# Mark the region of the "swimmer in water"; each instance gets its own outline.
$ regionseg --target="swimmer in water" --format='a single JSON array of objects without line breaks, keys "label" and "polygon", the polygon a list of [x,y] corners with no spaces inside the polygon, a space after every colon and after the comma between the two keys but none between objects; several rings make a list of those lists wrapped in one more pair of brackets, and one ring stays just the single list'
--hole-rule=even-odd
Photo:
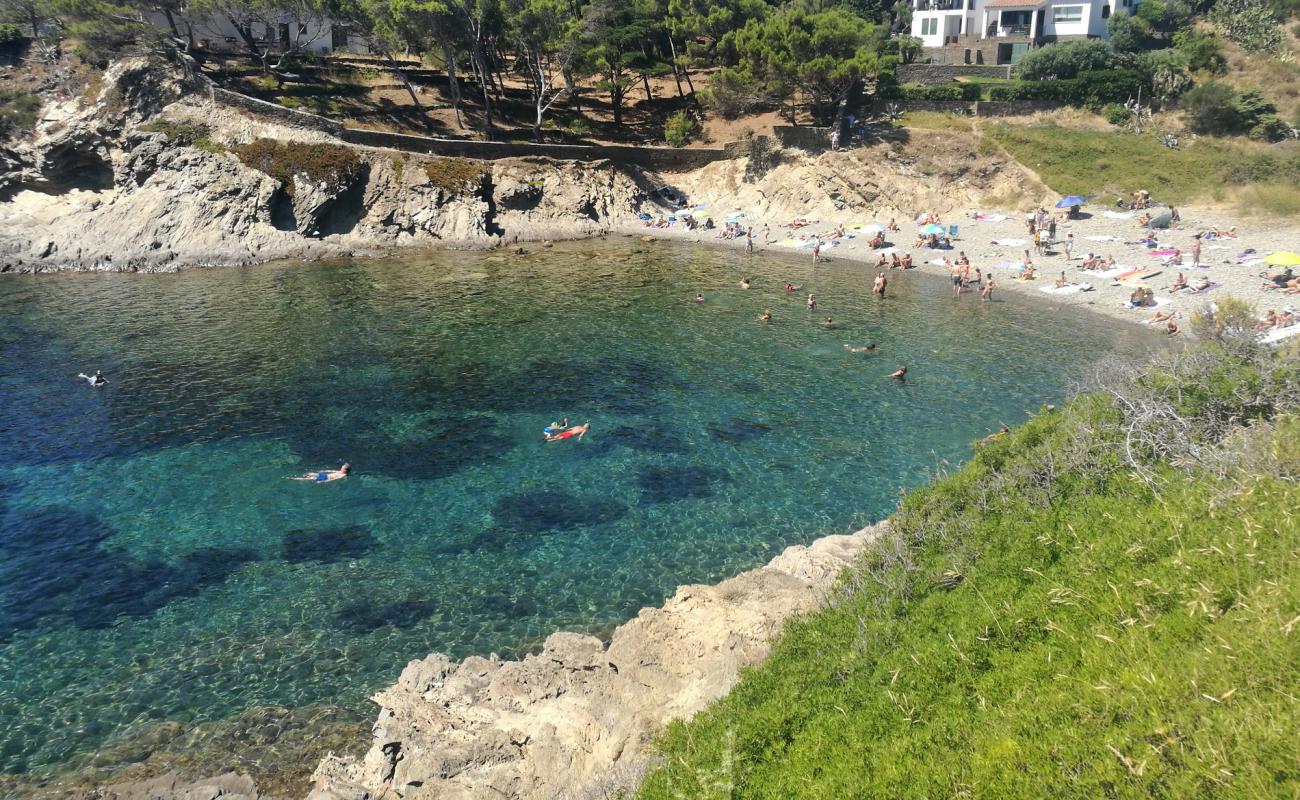
[{"label": "swimmer in water", "polygon": [[91,385],[96,387],[104,385],[107,383],[107,379],[103,377],[100,371],[97,369],[93,375],[87,375],[84,373],[78,373],[78,378],[85,380]]},{"label": "swimmer in water", "polygon": [[884,272],[880,271],[875,279],[873,287],[873,293],[881,297],[885,296],[887,284],[887,279]]},{"label": "swimmer in water", "polygon": [[829,329],[834,327],[833,319],[831,317],[827,317],[823,322],[822,325],[824,328]]},{"label": "swimmer in water", "polygon": [[907,371],[907,367],[905,366],[886,376],[888,378],[904,381]]},{"label": "swimmer in water", "polygon": [[875,344],[873,343],[860,347],[853,347],[846,343],[843,346],[851,353],[859,353],[872,352],[875,348]]},{"label": "swimmer in water", "polygon": [[589,421],[579,426],[574,426],[553,435],[547,437],[545,441],[550,442],[565,440],[576,436],[580,441],[590,429],[590,423]]},{"label": "swimmer in water", "polygon": [[806,304],[808,310],[810,311],[816,309],[816,302],[812,293],[809,293],[807,297]]},{"label": "swimmer in water", "polygon": [[351,470],[350,464],[344,462],[338,470],[324,470],[307,473],[301,476],[290,476],[291,480],[315,482],[316,483],[326,483],[347,478]]},{"label": "swimmer in water", "polygon": [[705,302],[705,297],[701,294],[697,293],[694,298],[694,302]]},{"label": "swimmer in water", "polygon": [[748,289],[752,287],[748,278],[742,278],[738,285],[742,289]]},{"label": "swimmer in water", "polygon": [[765,309],[763,313],[756,318],[758,322],[770,323],[772,319],[772,315],[769,309]]},{"label": "swimmer in water", "polygon": [[565,417],[559,422],[553,422],[544,428],[543,435],[548,438],[560,432],[569,426],[569,421],[567,417]]}]

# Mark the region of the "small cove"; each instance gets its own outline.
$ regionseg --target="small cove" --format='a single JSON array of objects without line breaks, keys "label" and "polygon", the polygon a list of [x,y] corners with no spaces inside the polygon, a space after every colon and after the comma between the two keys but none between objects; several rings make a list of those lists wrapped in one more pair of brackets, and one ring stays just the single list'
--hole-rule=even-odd
[{"label": "small cove", "polygon": [[[955,301],[937,276],[894,273],[886,300],[870,296],[871,271],[839,260],[813,268],[806,257],[756,256],[687,244],[614,239],[565,243],[529,254],[439,252],[392,261],[288,264],[164,275],[5,276],[0,290],[0,772],[22,774],[134,759],[113,748],[161,725],[202,726],[268,707],[323,708],[329,722],[371,719],[367,696],[425,653],[517,655],[557,629],[603,632],[686,582],[713,582],[763,562],[786,546],[856,529],[889,513],[901,487],[920,485],[942,463],[964,460],[972,441],[1063,395],[1093,364],[1116,351],[1137,357],[1160,344],[1139,328],[1010,296],[987,305],[971,294]],[[321,487],[282,479],[347,459],[357,472],[346,482]],[[583,442],[541,443],[540,429],[561,415],[593,426]],[[817,294],[816,312],[779,288],[788,279]],[[76,382],[75,373],[98,367],[111,379],[101,390]],[[843,344],[876,344],[873,355],[848,354]],[[906,384],[881,377],[906,364]],[[765,307],[775,315],[771,326],[753,321]]]}]

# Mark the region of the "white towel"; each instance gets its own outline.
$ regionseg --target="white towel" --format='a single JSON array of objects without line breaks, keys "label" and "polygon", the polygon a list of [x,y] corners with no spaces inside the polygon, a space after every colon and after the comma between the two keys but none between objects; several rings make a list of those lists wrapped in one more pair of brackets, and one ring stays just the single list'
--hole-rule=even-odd
[{"label": "white towel", "polygon": [[1007,215],[1001,214],[989,214],[987,215],[977,216],[975,220],[983,222],[999,222],[1007,220]]},{"label": "white towel", "polygon": [[1097,242],[1122,241],[1121,237],[1117,237],[1108,235],[1089,235],[1082,238]]},{"label": "white towel", "polygon": [[1159,308],[1169,304],[1172,301],[1168,298],[1164,298],[1158,297],[1154,299],[1155,306],[1136,306],[1126,300],[1122,305],[1129,309],[1145,310],[1153,308]]},{"label": "white towel", "polygon": [[1084,285],[1080,284],[1069,284],[1063,287],[1047,286],[1041,287],[1040,291],[1044,293],[1060,295],[1068,295],[1084,291]]},{"label": "white towel", "polygon": [[928,264],[936,266],[944,266],[945,264],[943,259],[932,259],[927,262]]},{"label": "white towel", "polygon": [[1284,328],[1276,328],[1261,335],[1258,340],[1262,343],[1275,343],[1300,334],[1300,325],[1294,324]]},{"label": "white towel", "polygon": [[1102,212],[1102,216],[1113,219],[1129,219],[1133,217],[1133,212],[1124,212],[1124,213],[1106,210]]},{"label": "white towel", "polygon": [[1018,239],[1002,239],[1000,240],[993,240],[991,244],[1002,246],[1013,246],[1018,247],[1026,245],[1026,240]]},{"label": "white towel", "polygon": [[1091,273],[1090,274],[1097,278],[1110,278],[1115,277],[1129,271],[1131,271],[1132,267],[1124,266],[1117,266],[1108,270]]}]

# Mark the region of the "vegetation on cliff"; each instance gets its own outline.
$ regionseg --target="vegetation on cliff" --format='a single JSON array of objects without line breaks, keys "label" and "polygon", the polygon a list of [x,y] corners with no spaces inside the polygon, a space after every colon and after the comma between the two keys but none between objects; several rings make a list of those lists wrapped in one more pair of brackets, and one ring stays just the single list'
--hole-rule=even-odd
[{"label": "vegetation on cliff", "polygon": [[245,165],[263,172],[279,181],[289,195],[293,196],[295,176],[312,183],[323,183],[328,191],[334,191],[351,182],[363,165],[355,149],[340,145],[317,143],[310,144],[261,138],[232,148],[234,152]]},{"label": "vegetation on cliff", "polygon": [[689,723],[675,723],[661,741],[663,764],[640,789],[643,798],[930,797],[1240,797],[1291,796],[1300,790],[1294,747],[1294,721],[1300,713],[1300,522],[1296,516],[1300,470],[1300,352],[1266,353],[1247,338],[1227,338],[1176,355],[1145,369],[1115,368],[1103,387],[978,448],[968,466],[903,499],[894,520],[894,534],[853,569],[825,609],[789,624],[768,662],[745,675],[729,696]]}]

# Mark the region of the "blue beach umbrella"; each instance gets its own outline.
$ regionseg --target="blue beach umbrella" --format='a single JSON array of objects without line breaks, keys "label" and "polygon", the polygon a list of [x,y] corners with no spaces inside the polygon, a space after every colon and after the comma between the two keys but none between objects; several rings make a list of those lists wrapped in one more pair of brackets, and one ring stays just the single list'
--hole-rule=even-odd
[{"label": "blue beach umbrella", "polygon": [[1063,198],[1056,204],[1056,208],[1066,208],[1083,205],[1086,201],[1086,198],[1076,195],[1071,195]]},{"label": "blue beach umbrella", "polygon": [[944,235],[948,233],[947,228],[941,225],[935,224],[929,224],[920,229],[922,234],[929,235],[933,234],[936,235]]}]

